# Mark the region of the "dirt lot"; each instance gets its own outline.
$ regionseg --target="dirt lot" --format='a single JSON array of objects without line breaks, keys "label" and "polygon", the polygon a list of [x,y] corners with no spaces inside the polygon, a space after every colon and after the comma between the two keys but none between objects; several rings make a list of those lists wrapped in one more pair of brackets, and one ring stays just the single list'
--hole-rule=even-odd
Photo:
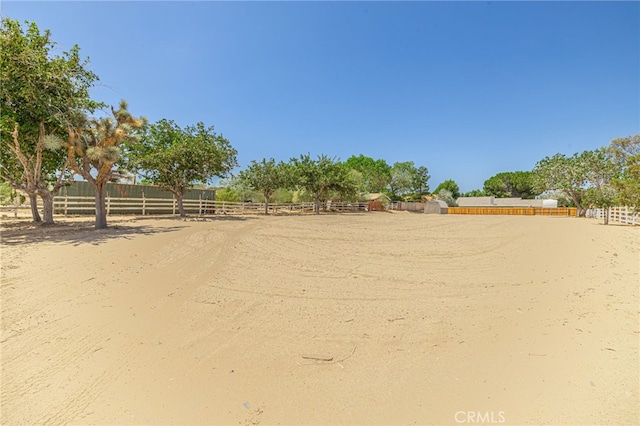
[{"label": "dirt lot", "polygon": [[174,219],[110,219],[110,229],[94,232],[90,222],[68,221],[50,228],[4,219],[2,230],[1,424],[468,424],[636,424],[640,423],[639,344],[640,227],[602,225],[594,219],[497,216],[443,216],[403,213],[370,213],[341,215],[214,218],[203,222]]}]

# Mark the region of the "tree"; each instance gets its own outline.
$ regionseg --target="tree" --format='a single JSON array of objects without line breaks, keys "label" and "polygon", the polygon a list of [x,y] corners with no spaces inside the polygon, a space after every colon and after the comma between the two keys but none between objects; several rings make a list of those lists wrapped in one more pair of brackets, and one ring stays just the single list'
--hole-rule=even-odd
[{"label": "tree", "polygon": [[391,169],[391,180],[389,184],[389,188],[391,196],[394,200],[409,199],[419,199],[429,191],[428,181],[430,176],[427,168],[423,166],[417,167],[412,160],[407,162],[398,162],[394,163]]},{"label": "tree", "polygon": [[448,179],[439,184],[434,193],[439,195],[442,189],[446,190],[451,193],[451,197],[455,200],[460,197],[460,190],[458,184],[454,180]]},{"label": "tree", "polygon": [[288,186],[291,174],[287,167],[283,162],[278,163],[272,158],[268,160],[262,158],[261,162],[252,161],[251,165],[245,170],[240,172],[239,177],[249,188],[261,192],[264,198],[265,208],[265,215],[268,215],[268,205],[270,197],[279,189]]},{"label": "tree", "polygon": [[583,154],[582,159],[585,163],[586,177],[587,187],[584,196],[585,204],[591,207],[596,207],[605,209],[604,220],[604,225],[608,224],[610,207],[614,206],[618,199],[618,194],[615,188],[612,184],[618,172],[615,164],[607,154],[604,148],[593,151],[588,151]]},{"label": "tree", "polygon": [[424,194],[428,194],[429,190],[428,182],[430,177],[427,167],[421,166],[415,169],[413,173],[412,184],[412,190],[414,193],[414,198],[421,199]]},{"label": "tree", "polygon": [[436,194],[437,198],[440,200],[444,201],[450,207],[457,207],[458,205],[456,200],[457,198],[453,196],[453,194],[450,190],[443,188],[441,188]]},{"label": "tree", "polygon": [[95,224],[95,229],[102,229],[107,227],[105,198],[107,183],[119,175],[119,171],[114,169],[121,157],[123,145],[135,143],[139,140],[139,132],[146,124],[146,119],[136,118],[129,113],[126,101],[121,101],[118,109],[111,108],[113,117],[89,118],[82,116],[75,117],[74,125],[69,127],[68,141],[62,143],[67,149],[67,156],[69,164],[73,171],[81,176],[93,186],[95,195],[95,207],[96,211]]},{"label": "tree", "polygon": [[500,198],[514,197],[528,199],[533,199],[537,194],[534,187],[533,177],[533,173],[528,171],[518,171],[514,172],[505,172],[499,173],[488,179],[484,183],[484,192],[488,195]]},{"label": "tree", "polygon": [[[560,191],[568,197],[577,208],[579,216],[586,216],[587,207],[596,199],[603,201],[601,196],[596,197],[594,191],[609,192],[608,182],[614,177],[612,163],[608,162],[603,149],[592,151],[584,151],[580,153],[576,153],[569,157],[559,153],[551,157],[546,157],[538,162],[534,168],[534,183],[537,191],[541,193],[547,191]],[[589,197],[585,198],[586,193],[589,188],[593,188]]]},{"label": "tree", "polygon": [[612,180],[612,184],[617,191],[619,196],[619,202],[624,205],[631,206],[637,209],[640,208],[640,134],[637,134],[623,138],[616,138],[612,140],[609,146],[605,148],[606,154],[616,166],[619,172],[617,176]]},{"label": "tree", "polygon": [[0,131],[2,141],[0,145],[0,178],[29,196],[34,221],[41,221],[37,206],[37,196],[42,197],[44,223],[53,224],[53,196],[71,180],[73,174],[69,173],[66,154],[55,141],[66,134],[67,124],[74,111],[80,110],[93,111],[102,104],[89,100],[89,90],[99,77],[86,69],[89,60],[81,60],[78,45],[60,55],[52,56],[51,52],[56,43],[51,41],[49,31],[41,32],[35,23],[27,23],[27,29],[23,29],[18,21],[3,18],[0,33]]},{"label": "tree", "polygon": [[319,214],[321,202],[327,201],[330,194],[335,193],[345,196],[353,195],[357,192],[357,188],[350,175],[350,171],[344,164],[337,161],[324,155],[318,156],[317,160],[313,160],[308,153],[299,157],[301,158],[292,158],[290,163],[293,168],[292,180],[290,184],[306,191],[313,198],[315,214]]},{"label": "tree", "polygon": [[464,197],[480,197],[487,196],[487,194],[483,191],[485,190],[478,189],[474,189],[463,194]]},{"label": "tree", "polygon": [[345,165],[349,168],[361,173],[361,189],[363,192],[376,193],[382,192],[389,184],[391,180],[391,168],[384,159],[373,160],[375,159],[361,154],[358,156],[351,156],[345,161]]},{"label": "tree", "polygon": [[131,147],[130,154],[130,162],[141,174],[152,182],[175,196],[181,218],[186,216],[183,203],[183,197],[187,190],[198,183],[206,183],[215,176],[222,177],[226,176],[237,164],[236,156],[237,152],[223,136],[216,134],[213,127],[207,127],[200,121],[194,126],[187,126],[182,130],[174,121],[163,119],[149,127],[142,137],[140,143]]}]

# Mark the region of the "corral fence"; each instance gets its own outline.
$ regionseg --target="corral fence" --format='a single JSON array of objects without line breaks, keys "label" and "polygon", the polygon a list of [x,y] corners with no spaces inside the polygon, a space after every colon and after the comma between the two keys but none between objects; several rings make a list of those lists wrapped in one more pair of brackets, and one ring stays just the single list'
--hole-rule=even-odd
[{"label": "corral fence", "polygon": [[529,207],[448,207],[448,214],[475,215],[515,215],[538,216],[577,216],[577,210],[575,207],[555,208]]},{"label": "corral fence", "polygon": [[[175,215],[179,212],[176,198],[149,198],[142,196],[141,198],[113,197],[107,196],[105,200],[107,215],[149,215],[164,214]],[[217,201],[204,198],[197,199],[183,199],[183,206],[187,214],[207,215],[228,214],[236,215],[265,213],[265,203]],[[71,215],[80,215],[95,214],[95,197],[61,195],[54,197],[54,214]],[[304,203],[268,204],[268,213],[308,213],[314,211],[314,203],[308,202]],[[355,212],[368,210],[368,203],[325,202],[320,209],[326,212]],[[30,204],[25,205],[1,207],[3,212],[14,212],[16,218],[19,210],[30,211]],[[41,209],[41,200],[37,199]]]},{"label": "corral fence", "polygon": [[[640,225],[640,212],[639,212],[631,207],[611,207],[609,210],[609,221],[633,225]],[[586,217],[600,219],[604,219],[607,209],[601,208],[593,208],[587,210]]]}]

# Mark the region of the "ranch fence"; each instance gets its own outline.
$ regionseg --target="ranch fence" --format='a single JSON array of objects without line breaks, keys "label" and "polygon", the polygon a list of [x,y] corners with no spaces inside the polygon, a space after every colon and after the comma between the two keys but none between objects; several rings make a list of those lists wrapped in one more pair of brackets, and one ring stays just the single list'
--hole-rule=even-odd
[{"label": "ranch fence", "polygon": [[[618,222],[618,223],[634,225],[640,225],[640,212],[631,207],[624,206],[622,207],[611,207],[609,210],[609,221]],[[587,210],[586,217],[600,219],[604,219],[607,209],[601,208],[592,208]]]},{"label": "ranch fence", "polygon": [[[147,215],[166,214],[175,215],[179,213],[176,198],[134,198],[114,197],[106,196],[106,205],[107,215]],[[264,213],[265,203],[219,201],[202,198],[198,199],[183,199],[183,206],[187,214],[205,215],[228,214],[236,215]],[[82,215],[95,214],[95,197],[62,195],[54,197],[54,214],[71,215]],[[269,213],[301,213],[314,212],[314,203],[307,202],[305,203],[269,204],[268,209]],[[368,203],[347,203],[325,202],[321,207],[322,211],[335,212],[355,212],[368,210]],[[2,211],[13,211],[16,218],[19,210],[31,211],[28,202],[26,205],[2,207]],[[37,206],[42,207],[40,198]]]}]

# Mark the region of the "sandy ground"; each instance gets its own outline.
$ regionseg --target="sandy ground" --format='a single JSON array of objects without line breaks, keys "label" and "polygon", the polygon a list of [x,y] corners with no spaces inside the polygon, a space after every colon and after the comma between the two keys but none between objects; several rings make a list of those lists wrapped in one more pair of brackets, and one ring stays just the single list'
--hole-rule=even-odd
[{"label": "sandy ground", "polygon": [[204,222],[173,219],[110,219],[110,229],[94,232],[90,222],[73,221],[43,228],[5,219],[2,228],[1,424],[483,424],[636,424],[640,423],[639,346],[640,229],[573,218],[490,216],[440,216],[404,213],[370,213],[341,215],[213,218]]}]

